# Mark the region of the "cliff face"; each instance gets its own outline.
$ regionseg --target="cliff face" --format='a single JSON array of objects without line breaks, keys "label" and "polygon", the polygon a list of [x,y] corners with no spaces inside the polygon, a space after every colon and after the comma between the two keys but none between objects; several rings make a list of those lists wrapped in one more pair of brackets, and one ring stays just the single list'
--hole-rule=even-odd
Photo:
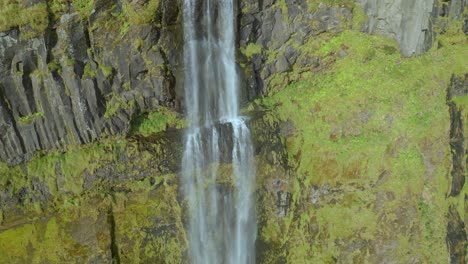
[{"label": "cliff face", "polygon": [[[467,116],[466,109],[467,105],[465,100],[468,93],[468,73],[463,76],[453,76],[449,87],[447,91],[447,103],[449,107],[451,121],[450,134],[450,143],[452,158],[451,183],[449,196],[460,201],[457,203],[451,203],[448,212],[447,235],[446,239],[450,254],[451,263],[464,263],[467,259],[467,253],[468,243],[466,219],[462,219],[464,214],[466,218],[466,200],[468,196],[466,192],[465,181],[466,181],[468,160],[466,142],[466,124]],[[457,206],[462,206],[461,212],[457,210]]]},{"label": "cliff face", "polygon": [[[257,0],[238,1],[239,69],[243,78],[243,99],[254,141],[257,169],[257,205],[259,228],[257,247],[257,263],[385,263],[390,262],[433,263],[464,263],[466,259],[466,119],[466,36],[467,20],[464,1],[365,1]],[[0,163],[0,262],[11,263],[77,262],[82,263],[183,263],[186,259],[187,242],[184,228],[186,205],[179,195],[178,173],[182,151],[182,101],[180,67],[182,41],[179,7],[172,1],[77,1],[55,0],[51,1],[27,1],[28,10],[39,5],[46,13],[40,27],[18,22],[0,36],[0,159],[15,167]],[[220,174],[219,186],[229,186],[230,179]],[[232,169],[228,162],[219,166],[227,172]]]},{"label": "cliff face", "polygon": [[369,19],[366,24],[364,30],[369,33],[376,34],[381,34],[394,39],[400,44],[400,51],[404,56],[419,55],[425,52],[431,48],[433,39],[433,31],[432,27],[433,19],[437,17],[434,11],[435,5],[434,0],[398,1],[391,1],[363,0],[357,2],[362,6]]},{"label": "cliff face", "polygon": [[40,36],[29,39],[24,39],[25,32],[18,28],[3,32],[0,36],[0,124],[1,131],[0,150],[0,159],[11,164],[17,164],[29,158],[37,150],[63,149],[71,145],[90,143],[105,136],[127,133],[130,122],[138,113],[161,106],[175,107],[175,69],[179,58],[181,41],[178,19],[178,7],[168,1],[160,3],[151,15],[151,23],[139,25],[131,16],[129,9],[138,12],[134,16],[143,20],[143,9],[148,7],[137,3],[97,1],[90,12],[83,15],[65,0],[63,11],[52,12],[54,1],[46,1],[48,13],[43,14],[49,19],[48,26]]},{"label": "cliff face", "polygon": [[[181,28],[178,6],[168,1],[132,1],[86,1],[86,6],[75,1],[28,1],[29,8],[41,5],[43,9],[43,30],[34,31],[29,24],[15,27],[0,34],[0,83],[2,99],[0,103],[1,124],[0,159],[12,165],[28,160],[36,151],[65,148],[70,145],[90,143],[105,136],[126,133],[133,118],[140,113],[163,106],[181,111],[179,103],[183,97],[176,84],[181,52]],[[317,58],[303,56],[301,46],[310,45],[311,40],[320,39],[322,34],[335,34],[350,28],[387,36],[397,41],[404,56],[419,55],[431,48],[436,36],[434,26],[441,16],[463,19],[464,0],[436,3],[432,0],[404,1],[345,1],[341,6],[327,5],[327,1],[256,1],[247,0],[239,2],[240,15],[239,44],[247,57],[253,57],[252,63],[245,75],[245,99],[251,100],[261,93],[267,94],[273,85],[270,77],[276,74],[320,64]],[[267,58],[256,56],[260,49],[268,50],[274,57]],[[242,56],[239,61],[251,61]],[[362,7],[365,14],[357,7]]]}]

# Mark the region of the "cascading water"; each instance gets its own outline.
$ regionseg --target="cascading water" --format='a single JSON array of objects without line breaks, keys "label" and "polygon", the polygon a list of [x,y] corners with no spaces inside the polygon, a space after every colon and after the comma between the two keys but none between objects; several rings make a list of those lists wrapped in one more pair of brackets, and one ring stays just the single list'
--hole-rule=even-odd
[{"label": "cascading water", "polygon": [[[191,261],[197,264],[210,264],[229,263],[234,264],[255,263],[256,220],[254,199],[255,169],[253,162],[253,149],[249,130],[239,113],[239,101],[238,78],[235,65],[234,0],[183,0],[185,89],[185,103],[187,115],[191,125],[187,130],[185,136],[185,149],[182,162],[182,184],[183,192],[188,203],[189,214],[188,233]],[[218,184],[219,168],[220,164],[226,161],[226,155],[232,164],[232,186]]]}]

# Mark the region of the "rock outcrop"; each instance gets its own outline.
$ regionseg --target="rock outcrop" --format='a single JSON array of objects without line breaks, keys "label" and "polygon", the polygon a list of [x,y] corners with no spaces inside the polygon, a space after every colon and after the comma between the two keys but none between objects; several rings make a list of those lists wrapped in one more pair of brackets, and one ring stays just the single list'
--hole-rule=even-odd
[{"label": "rock outcrop", "polygon": [[361,7],[369,18],[362,29],[367,33],[384,35],[397,41],[400,46],[400,51],[402,55],[407,56],[420,55],[429,50],[435,42],[438,32],[434,29],[434,25],[438,23],[439,17],[448,17],[459,20],[466,21],[467,17],[463,14],[466,4],[466,0],[446,0],[442,1],[436,0],[416,0],[412,1],[398,0],[354,0]]},{"label": "rock outcrop", "polygon": [[159,3],[156,20],[152,25],[130,25],[123,14],[122,2],[98,1],[89,17],[84,18],[77,12],[62,13],[58,20],[52,20],[43,35],[32,39],[23,39],[22,33],[18,28],[0,34],[0,160],[13,164],[18,164],[28,159],[36,150],[63,149],[71,145],[90,143],[107,135],[124,134],[128,129],[132,116],[140,112],[162,106],[175,107],[175,67],[178,59],[180,43],[177,28],[178,8],[169,1]]},{"label": "rock outcrop", "polygon": [[435,17],[433,13],[434,9],[434,0],[416,0],[412,1],[398,0],[390,0],[386,1],[374,0],[357,0],[356,2],[361,6],[369,18],[364,28],[364,31],[373,34],[381,34],[394,39],[400,44],[400,52],[405,56],[419,55],[425,52],[432,47],[434,35],[432,27],[432,19]]},{"label": "rock outcrop", "polygon": [[[178,67],[181,57],[181,31],[179,7],[170,1],[137,1],[117,0],[113,1],[90,1],[93,5],[85,11],[78,5],[65,0],[59,12],[53,3],[46,2],[46,30],[31,37],[28,26],[16,27],[0,34],[0,161],[5,161],[12,165],[28,160],[37,150],[64,149],[71,145],[90,143],[105,136],[125,133],[135,115],[162,105],[181,110],[183,99]],[[329,5],[324,2],[300,0],[268,1],[245,0],[239,2],[239,47],[241,51],[239,62],[244,68],[244,101],[249,101],[261,94],[268,94],[289,83],[289,73],[323,69],[329,63],[320,56],[306,56],[304,51],[317,48],[331,36],[352,28],[385,35],[395,39],[400,45],[401,53],[406,56],[423,53],[431,47],[435,34],[432,25],[438,16],[451,17],[462,20],[466,0],[445,1],[441,3],[430,0],[404,1],[390,1],[360,0],[355,2],[363,8],[369,19],[363,24],[359,21],[361,14],[353,1],[346,1],[341,5]],[[29,1],[28,6],[34,6],[42,1]]]},{"label": "rock outcrop", "polygon": [[250,62],[245,70],[248,77],[246,86],[252,88],[250,94],[268,94],[274,85],[271,81],[271,77],[277,74],[292,72],[294,67],[308,68],[313,65],[319,66],[318,58],[303,56],[304,51],[313,41],[322,39],[322,35],[335,35],[352,26],[352,9],[351,5],[341,6],[332,6],[304,0],[266,1],[247,0],[240,3],[241,12],[239,33],[241,50],[244,55],[241,59],[242,62]]},{"label": "rock outcrop", "polygon": [[468,165],[467,146],[466,141],[467,137],[465,136],[467,132],[466,123],[468,121],[467,106],[463,100],[468,96],[468,74],[462,77],[453,76],[450,85],[447,90],[447,102],[449,109],[451,121],[450,138],[450,144],[452,156],[451,181],[451,185],[449,197],[456,198],[457,203],[450,204],[447,218],[447,235],[446,239],[450,254],[450,263],[466,263],[468,241],[466,225],[466,220],[459,215],[462,213],[457,210],[458,203],[466,203],[467,196],[463,192],[466,181]]}]

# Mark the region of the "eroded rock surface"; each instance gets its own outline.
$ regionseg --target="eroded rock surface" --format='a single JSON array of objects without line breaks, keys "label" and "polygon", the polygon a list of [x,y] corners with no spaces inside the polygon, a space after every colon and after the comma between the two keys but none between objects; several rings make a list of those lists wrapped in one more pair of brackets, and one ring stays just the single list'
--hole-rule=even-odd
[{"label": "eroded rock surface", "polygon": [[130,25],[113,17],[111,13],[120,14],[122,2],[98,2],[89,18],[84,19],[76,12],[62,14],[58,21],[50,21],[51,25],[42,36],[31,39],[22,40],[22,32],[15,29],[0,34],[0,159],[14,165],[28,159],[36,150],[63,149],[70,145],[89,143],[106,136],[126,133],[134,114],[160,106],[175,107],[175,68],[179,54],[179,46],[177,26],[178,8],[167,1],[160,4],[156,23],[152,25]]},{"label": "eroded rock surface", "polygon": [[412,1],[398,0],[390,0],[386,1],[374,0],[358,0],[357,3],[362,6],[369,19],[365,26],[364,30],[369,33],[374,34],[381,34],[394,39],[400,44],[400,51],[405,56],[419,55],[431,48],[433,40],[432,17],[433,19],[434,0],[416,0]]}]

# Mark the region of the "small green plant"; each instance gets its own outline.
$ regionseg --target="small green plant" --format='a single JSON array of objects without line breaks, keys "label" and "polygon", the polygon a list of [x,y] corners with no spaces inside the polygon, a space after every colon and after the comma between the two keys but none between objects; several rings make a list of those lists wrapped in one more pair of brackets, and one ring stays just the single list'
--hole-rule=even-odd
[{"label": "small green plant", "polygon": [[131,82],[129,81],[127,82],[125,82],[122,86],[123,89],[127,91],[131,90]]},{"label": "small green plant", "polygon": [[178,118],[176,113],[166,108],[160,107],[158,111],[146,113],[142,114],[133,120],[131,129],[129,133],[131,135],[138,134],[146,136],[166,130],[168,127],[172,127],[179,128],[183,127],[185,123],[182,119]]},{"label": "small green plant", "polygon": [[133,43],[133,47],[137,50],[139,51],[142,47],[144,45],[144,41],[139,37],[137,37]]},{"label": "small green plant", "polygon": [[107,78],[111,77],[111,76],[113,73],[113,68],[110,66],[104,65],[100,65],[100,68],[104,76]]},{"label": "small green plant", "polygon": [[462,107],[467,108],[468,104],[468,96],[466,95],[464,96],[458,96],[453,98],[452,100],[455,104],[459,106],[464,106]]},{"label": "small green plant", "polygon": [[252,58],[254,55],[259,54],[262,52],[262,48],[261,46],[254,43],[249,43],[245,48],[241,48],[241,52],[246,56],[249,58]]},{"label": "small green plant", "polygon": [[97,75],[97,71],[93,69],[92,68],[91,64],[89,63],[87,63],[84,68],[83,78],[95,78]]},{"label": "small green plant", "polygon": [[47,64],[47,67],[50,72],[54,72],[59,71],[61,70],[61,66],[57,58],[55,58]]},{"label": "small green plant", "polygon": [[88,18],[94,7],[94,0],[72,0],[72,4],[76,11],[77,10],[79,13],[81,18],[84,19]]},{"label": "small green plant", "polygon": [[121,97],[114,93],[113,93],[110,98],[106,103],[106,111],[104,115],[104,118],[108,119],[116,115],[120,110],[124,108],[125,109],[133,108],[135,105],[135,101],[133,100],[128,101],[124,101]]},{"label": "small green plant", "polygon": [[35,120],[38,118],[46,116],[44,114],[44,112],[37,112],[30,115],[26,116],[24,116],[19,118],[19,122],[24,125],[26,125],[30,124]]},{"label": "small green plant", "polygon": [[68,10],[68,0],[53,0],[49,2],[49,6],[53,16],[54,20],[58,20],[59,19],[61,14],[67,12]]},{"label": "small green plant", "polygon": [[73,67],[76,63],[76,61],[74,59],[68,58],[66,60],[66,65],[70,67]]},{"label": "small green plant", "polygon": [[44,3],[40,3],[26,8],[22,0],[0,0],[0,32],[8,30],[15,27],[19,27],[21,31],[20,39],[28,39],[42,34],[48,26],[48,16],[47,5]]},{"label": "small green plant", "polygon": [[128,33],[130,29],[131,25],[129,22],[124,22],[121,27],[120,33],[122,36]]},{"label": "small green plant", "polygon": [[123,6],[124,12],[128,19],[131,24],[140,25],[144,25],[153,23],[160,6],[160,0],[151,0],[143,6],[134,6],[129,2],[125,1]]}]

